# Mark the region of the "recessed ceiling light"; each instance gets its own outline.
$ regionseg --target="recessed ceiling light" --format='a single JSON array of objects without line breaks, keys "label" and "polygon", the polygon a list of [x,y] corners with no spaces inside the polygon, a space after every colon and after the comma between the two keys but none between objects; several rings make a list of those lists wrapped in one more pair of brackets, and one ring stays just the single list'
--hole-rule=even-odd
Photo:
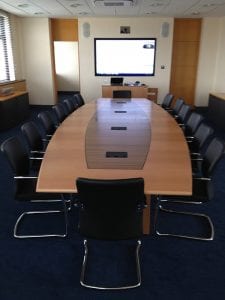
[{"label": "recessed ceiling light", "polygon": [[147,15],[158,14],[155,12],[150,11],[151,12],[146,12],[145,14]]},{"label": "recessed ceiling light", "polygon": [[196,11],[191,14],[193,15],[199,15],[201,13],[198,11]]},{"label": "recessed ceiling light", "polygon": [[44,13],[42,12],[36,12],[33,14],[38,15],[42,15]]},{"label": "recessed ceiling light", "polygon": [[22,4],[19,4],[18,7],[23,8],[29,7],[29,4],[24,4],[26,3]]},{"label": "recessed ceiling light", "polygon": [[218,5],[219,4],[213,3],[207,3],[209,4],[204,4],[203,7],[210,7]]},{"label": "recessed ceiling light", "polygon": [[79,15],[88,15],[88,12],[79,12]]},{"label": "recessed ceiling light", "polygon": [[153,3],[148,6],[155,7],[159,7],[164,5],[164,3]]},{"label": "recessed ceiling light", "polygon": [[69,6],[75,8],[76,8],[82,5],[78,3],[74,4],[74,3]]}]

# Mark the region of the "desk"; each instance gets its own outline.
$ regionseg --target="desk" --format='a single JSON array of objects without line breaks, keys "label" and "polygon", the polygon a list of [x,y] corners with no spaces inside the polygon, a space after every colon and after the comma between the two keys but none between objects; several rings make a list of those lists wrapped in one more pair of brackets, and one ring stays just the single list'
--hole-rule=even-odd
[{"label": "desk", "polygon": [[25,91],[17,91],[12,94],[5,96],[0,96],[0,130],[5,130],[13,127],[17,125],[25,119],[29,114],[29,102],[28,93]]},{"label": "desk", "polygon": [[[150,141],[144,163],[141,167],[135,168],[88,168],[86,158],[88,133],[87,132],[90,123],[95,117],[97,126],[101,124],[99,133],[102,133],[103,121],[105,120],[105,128],[110,124],[109,111],[111,109],[111,99],[102,99],[86,104],[78,109],[65,120],[56,131],[49,144],[41,166],[37,186],[37,191],[42,192],[60,192],[71,193],[76,192],[75,181],[77,177],[83,177],[101,179],[117,179],[137,177],[143,177],[145,182],[145,193],[148,197],[148,203],[150,203],[150,194],[191,195],[192,191],[192,175],[188,148],[181,130],[174,119],[164,110],[161,107],[146,99],[131,99],[129,103],[133,105],[132,116],[133,124],[138,123],[140,119],[140,111],[143,111],[143,116],[142,123],[147,127],[147,131],[150,136]],[[150,209],[144,211],[144,233],[149,233]],[[132,147],[138,149],[139,144],[134,141]],[[125,110],[126,105],[122,103],[120,110]],[[113,158],[117,161],[121,158]],[[120,138],[119,144],[123,142]],[[146,135],[146,128],[143,129]],[[134,129],[135,137],[137,132]],[[125,118],[122,116],[121,121]],[[108,114],[107,118],[103,118]]]},{"label": "desk", "polygon": [[209,95],[208,114],[208,118],[221,130],[225,130],[225,120],[224,115],[225,117],[225,93],[210,93]]}]

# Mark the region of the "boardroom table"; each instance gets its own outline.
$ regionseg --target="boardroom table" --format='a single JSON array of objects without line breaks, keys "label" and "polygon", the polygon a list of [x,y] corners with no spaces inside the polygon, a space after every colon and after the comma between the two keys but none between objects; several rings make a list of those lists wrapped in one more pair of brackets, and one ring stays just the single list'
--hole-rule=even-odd
[{"label": "boardroom table", "polygon": [[49,143],[40,168],[37,186],[37,192],[77,193],[76,178],[81,177],[99,179],[119,179],[140,177],[144,178],[144,188],[148,206],[144,211],[143,222],[143,233],[150,234],[150,195],[192,195],[192,175],[189,151],[182,130],[174,119],[169,113],[153,102],[144,98],[119,99],[101,98],[84,105],[68,116],[58,128]]}]

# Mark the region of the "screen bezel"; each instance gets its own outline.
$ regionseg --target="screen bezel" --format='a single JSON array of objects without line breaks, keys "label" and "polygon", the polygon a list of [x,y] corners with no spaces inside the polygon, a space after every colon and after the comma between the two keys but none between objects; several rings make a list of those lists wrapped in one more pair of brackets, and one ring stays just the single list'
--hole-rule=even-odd
[{"label": "screen bezel", "polygon": [[[94,38],[94,60],[95,76],[119,76],[117,77],[124,76],[139,76],[150,77],[155,76],[156,55],[157,41],[157,39],[155,38]],[[153,65],[153,72],[151,73],[138,73],[134,72],[130,73],[116,73],[118,74],[110,73],[111,72],[102,74],[98,72],[97,67],[97,57],[96,48],[96,44],[98,40],[110,40],[108,41],[117,40],[141,40],[145,41],[150,42],[154,41],[155,47]]]}]

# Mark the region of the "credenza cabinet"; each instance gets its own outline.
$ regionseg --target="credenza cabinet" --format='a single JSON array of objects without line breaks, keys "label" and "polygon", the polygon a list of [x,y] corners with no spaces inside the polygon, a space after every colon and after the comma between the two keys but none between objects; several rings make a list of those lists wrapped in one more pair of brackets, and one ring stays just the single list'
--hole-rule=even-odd
[{"label": "credenza cabinet", "polygon": [[131,90],[131,97],[134,98],[147,98],[148,94],[148,87],[146,86],[127,86],[125,85],[121,86],[103,85],[102,88],[102,97],[107,98],[112,98],[113,96],[113,91],[116,90]]},{"label": "credenza cabinet", "polygon": [[5,130],[13,127],[17,125],[29,116],[29,98],[28,93],[23,91],[19,91],[7,96],[1,96],[0,99],[0,130]]},{"label": "credenza cabinet", "polygon": [[225,129],[225,93],[210,93],[209,95],[208,112],[207,116],[210,121],[219,129],[224,131]]}]

